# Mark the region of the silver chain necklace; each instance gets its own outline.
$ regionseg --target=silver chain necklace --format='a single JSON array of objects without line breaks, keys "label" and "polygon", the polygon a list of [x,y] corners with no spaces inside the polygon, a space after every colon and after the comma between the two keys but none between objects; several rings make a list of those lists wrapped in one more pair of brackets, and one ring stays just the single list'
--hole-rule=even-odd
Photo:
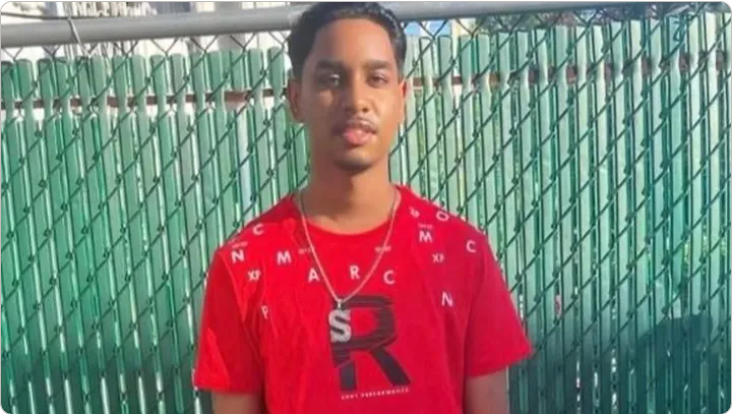
[{"label": "silver chain necklace", "polygon": [[298,199],[301,212],[301,221],[308,244],[309,249],[318,268],[325,282],[327,288],[333,299],[336,303],[338,311],[342,311],[342,305],[358,294],[371,278],[380,263],[391,237],[396,214],[395,213],[398,197],[398,193],[396,189],[394,195],[390,212],[390,220],[387,234],[381,247],[379,250],[378,255],[368,273],[352,293],[342,298],[338,297],[322,265],[313,243],[311,239],[306,218],[306,212],[303,200],[303,194],[301,190],[298,195]]}]

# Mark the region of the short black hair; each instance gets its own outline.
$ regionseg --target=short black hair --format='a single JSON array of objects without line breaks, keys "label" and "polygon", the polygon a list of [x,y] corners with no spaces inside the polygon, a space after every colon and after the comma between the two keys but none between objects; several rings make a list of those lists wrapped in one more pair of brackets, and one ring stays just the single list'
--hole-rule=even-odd
[{"label": "short black hair", "polygon": [[388,33],[394,51],[399,73],[402,74],[406,51],[406,36],[401,24],[394,13],[375,2],[325,2],[315,4],[300,15],[287,40],[288,54],[292,65],[293,75],[296,79],[300,79],[305,61],[313,46],[317,33],[320,29],[337,20],[351,18],[362,18],[370,20],[382,26]]}]

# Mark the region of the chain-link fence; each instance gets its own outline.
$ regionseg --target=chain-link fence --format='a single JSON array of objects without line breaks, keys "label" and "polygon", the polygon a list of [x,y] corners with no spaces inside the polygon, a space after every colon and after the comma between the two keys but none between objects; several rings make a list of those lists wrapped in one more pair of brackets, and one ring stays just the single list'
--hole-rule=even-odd
[{"label": "chain-link fence", "polygon": [[[391,153],[391,176],[484,229],[495,247],[536,350],[535,357],[511,371],[510,386],[512,413],[722,413],[730,407],[730,260],[731,14],[717,6],[695,3],[415,22],[409,23],[407,116]],[[2,408],[13,413],[201,412],[209,407],[190,383],[205,272],[212,252],[227,236],[307,180],[309,163],[306,133],[289,119],[284,93],[289,66],[281,32],[153,40],[113,44],[3,50],[2,88]]]}]

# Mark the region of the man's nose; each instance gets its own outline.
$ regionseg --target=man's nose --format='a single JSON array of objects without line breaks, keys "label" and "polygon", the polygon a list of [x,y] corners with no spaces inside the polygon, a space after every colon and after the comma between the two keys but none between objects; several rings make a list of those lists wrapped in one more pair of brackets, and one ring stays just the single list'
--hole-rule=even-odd
[{"label": "man's nose", "polygon": [[369,108],[368,103],[368,86],[362,80],[355,77],[345,85],[343,93],[343,101],[344,109],[350,114],[354,114],[367,112]]}]

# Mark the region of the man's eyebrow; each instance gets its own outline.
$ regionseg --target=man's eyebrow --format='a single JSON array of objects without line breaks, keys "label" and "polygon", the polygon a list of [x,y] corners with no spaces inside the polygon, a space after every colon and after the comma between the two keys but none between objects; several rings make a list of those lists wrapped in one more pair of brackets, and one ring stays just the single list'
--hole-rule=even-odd
[{"label": "man's eyebrow", "polygon": [[[317,61],[315,66],[315,70],[335,70],[342,71],[346,68],[342,61],[336,60],[326,59],[322,59]],[[392,69],[392,66],[389,61],[378,59],[371,59],[366,61],[363,65],[364,68],[368,70],[388,69]]]},{"label": "man's eyebrow", "polygon": [[316,62],[315,69],[318,70],[342,70],[344,67],[343,63],[336,60],[322,59]]},{"label": "man's eyebrow", "polygon": [[385,69],[392,69],[392,65],[388,61],[376,59],[372,59],[367,61],[364,65],[365,68],[370,70]]}]

